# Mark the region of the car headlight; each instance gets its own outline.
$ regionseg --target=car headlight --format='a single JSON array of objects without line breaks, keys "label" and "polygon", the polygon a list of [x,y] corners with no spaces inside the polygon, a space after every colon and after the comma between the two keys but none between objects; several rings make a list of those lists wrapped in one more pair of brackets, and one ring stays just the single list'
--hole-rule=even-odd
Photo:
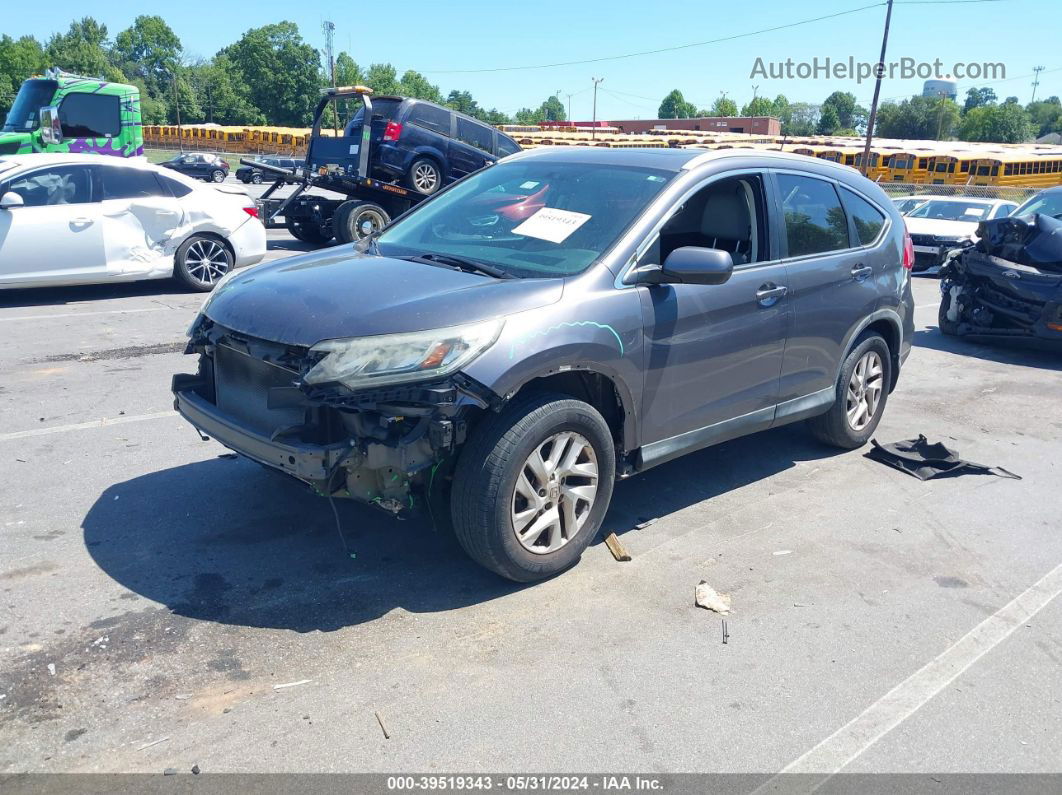
[{"label": "car headlight", "polygon": [[322,352],[326,354],[303,378],[307,384],[338,382],[352,389],[426,380],[451,374],[475,359],[496,341],[504,324],[502,318],[484,322],[426,331],[323,341],[313,346],[310,352]]}]

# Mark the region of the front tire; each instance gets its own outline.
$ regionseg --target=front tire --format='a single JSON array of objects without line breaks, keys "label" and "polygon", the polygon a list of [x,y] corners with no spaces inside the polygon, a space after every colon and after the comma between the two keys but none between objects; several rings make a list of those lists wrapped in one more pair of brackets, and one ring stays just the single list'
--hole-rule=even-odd
[{"label": "front tire", "polygon": [[217,282],[234,267],[234,256],[226,245],[216,238],[194,234],[178,247],[175,256],[174,274],[186,287],[199,292],[210,292]]},{"label": "front tire", "polygon": [[258,173],[253,173],[250,178],[250,182],[257,185],[262,183],[263,179],[262,175]]},{"label": "front tire", "polygon": [[224,182],[226,176],[224,170],[218,169],[211,172],[210,179],[213,183],[218,184]]},{"label": "front tire", "polygon": [[871,438],[879,423],[886,404],[892,379],[892,359],[887,343],[878,333],[866,332],[859,337],[843,363],[835,389],[835,401],[829,411],[808,421],[812,434],[825,443],[844,449],[854,449],[862,446]]},{"label": "front tire", "polygon": [[950,307],[951,299],[950,295],[945,294],[942,298],[940,306],[938,310],[938,327],[941,333],[948,336],[958,336],[958,324],[948,319],[947,315]]},{"label": "front tire", "polygon": [[598,532],[611,498],[615,474],[615,451],[610,429],[601,414],[588,404],[556,393],[519,399],[497,415],[491,415],[476,430],[461,453],[454,476],[451,506],[455,534],[462,547],[475,561],[499,575],[518,582],[532,582],[550,577],[572,567]]}]

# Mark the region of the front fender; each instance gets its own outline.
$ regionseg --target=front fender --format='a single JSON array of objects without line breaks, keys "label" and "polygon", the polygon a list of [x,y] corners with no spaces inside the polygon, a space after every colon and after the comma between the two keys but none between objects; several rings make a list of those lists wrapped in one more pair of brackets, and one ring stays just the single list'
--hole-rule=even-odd
[{"label": "front fender", "polygon": [[489,388],[506,401],[536,379],[571,371],[597,373],[608,379],[614,386],[624,409],[624,445],[628,451],[638,447],[640,407],[644,352],[641,311],[635,290],[615,290],[610,287],[597,292],[581,292],[578,301],[561,301],[549,307],[510,316],[498,340],[492,348],[464,369],[466,374]]}]

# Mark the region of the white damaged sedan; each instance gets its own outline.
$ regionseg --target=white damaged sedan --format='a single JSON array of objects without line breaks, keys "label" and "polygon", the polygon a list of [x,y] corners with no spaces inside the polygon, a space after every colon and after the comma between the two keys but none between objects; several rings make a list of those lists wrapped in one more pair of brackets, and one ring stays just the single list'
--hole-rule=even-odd
[{"label": "white damaged sedan", "polygon": [[236,187],[206,185],[141,160],[133,161],[95,155],[31,154],[0,157],[0,289],[116,282],[175,277],[193,290],[208,291],[232,268],[261,262],[266,252],[266,234],[253,201]]}]

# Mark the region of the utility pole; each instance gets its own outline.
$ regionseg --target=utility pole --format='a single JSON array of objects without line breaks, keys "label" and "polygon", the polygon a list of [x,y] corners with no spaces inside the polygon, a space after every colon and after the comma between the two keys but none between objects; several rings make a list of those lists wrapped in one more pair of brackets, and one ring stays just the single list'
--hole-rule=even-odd
[{"label": "utility pole", "polygon": [[936,140],[941,141],[943,116],[945,104],[946,93],[943,91],[939,91],[940,101],[938,116],[938,126]]},{"label": "utility pole", "polygon": [[181,130],[181,125],[179,103],[179,97],[177,83],[177,65],[174,65],[171,73],[173,78],[172,82],[177,131],[179,143],[180,151],[184,152],[182,131]]},{"label": "utility pole", "polygon": [[572,118],[571,113],[571,101],[572,93],[566,93],[567,101],[567,114],[569,122]]},{"label": "utility pole", "polygon": [[[332,21],[327,20],[322,23],[322,29],[324,33],[326,42],[325,46],[325,50],[330,79],[333,88],[336,87],[335,65],[334,52],[334,35],[336,27]],[[334,133],[338,138],[338,118],[337,107],[334,103],[332,109]]]},{"label": "utility pole", "polygon": [[1039,75],[1046,68],[1041,65],[1033,68],[1034,76],[1034,80],[1032,84],[1032,95],[1030,103],[1035,102],[1035,99],[1039,83]]},{"label": "utility pole", "polygon": [[861,172],[865,177],[868,171],[873,134],[879,99],[882,79],[884,74],[887,44],[893,6],[893,0],[887,0],[887,10],[880,57],[876,70],[876,82],[867,124],[867,135],[861,167]]},{"label": "utility pole", "polygon": [[598,85],[601,82],[605,79],[603,78],[592,78],[594,91],[593,96],[592,132],[592,141],[596,136],[596,101]]}]

